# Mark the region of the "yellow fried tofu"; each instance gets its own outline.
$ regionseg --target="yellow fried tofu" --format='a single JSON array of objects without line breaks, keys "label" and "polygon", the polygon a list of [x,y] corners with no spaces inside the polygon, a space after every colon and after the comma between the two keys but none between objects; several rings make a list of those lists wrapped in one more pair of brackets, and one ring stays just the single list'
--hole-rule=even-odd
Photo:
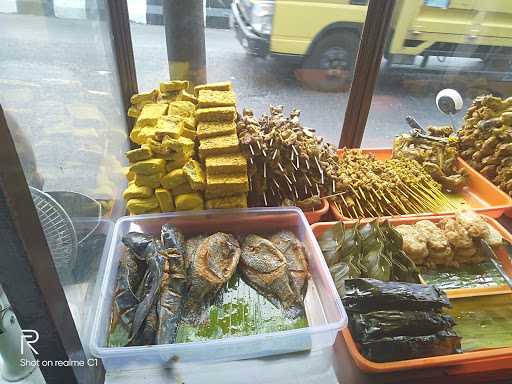
[{"label": "yellow fried tofu", "polygon": [[182,136],[186,138],[191,140],[195,140],[196,136],[196,132],[195,130],[191,130],[187,128],[184,128],[182,132]]},{"label": "yellow fried tofu", "polygon": [[213,108],[209,108],[197,109],[195,112],[195,117],[198,122],[215,121],[219,122],[220,121],[226,121],[233,122],[236,117],[236,107],[215,107]]},{"label": "yellow fried tofu", "polygon": [[230,91],[232,88],[231,82],[219,82],[215,83],[211,83],[199,85],[195,86],[194,91],[194,93],[196,97],[198,96],[200,91],[203,90]]},{"label": "yellow fried tofu", "polygon": [[175,210],[173,197],[170,191],[167,190],[162,188],[157,188],[154,193],[159,203],[160,209],[163,212],[168,212],[173,211]]},{"label": "yellow fried tofu", "polygon": [[182,168],[190,159],[190,157],[188,157],[183,154],[184,155],[175,156],[172,160],[168,160],[166,164],[166,171],[169,172],[175,169]]},{"label": "yellow fried tofu", "polygon": [[200,90],[198,98],[198,108],[209,108],[213,107],[234,106],[236,103],[236,99],[235,95],[233,91],[227,91],[205,90]]},{"label": "yellow fried tofu", "polygon": [[142,127],[145,126],[152,126],[156,125],[159,118],[166,113],[168,108],[167,104],[160,104],[152,103],[144,106],[137,120],[137,124]]},{"label": "yellow fried tofu", "polygon": [[183,166],[183,171],[188,182],[191,187],[193,191],[200,191],[205,189],[206,183],[206,179],[205,174],[199,162],[195,160],[190,160]]},{"label": "yellow fried tofu", "polygon": [[169,172],[169,173],[162,177],[161,182],[162,186],[167,189],[172,189],[187,182],[187,178],[185,176],[183,169],[176,169]]},{"label": "yellow fried tofu", "polygon": [[228,135],[214,137],[205,139],[200,141],[199,150],[199,155],[201,159],[205,159],[210,156],[216,155],[236,153],[239,152],[239,141],[236,133]]},{"label": "yellow fried tofu", "polygon": [[226,135],[236,133],[236,124],[233,122],[200,122],[197,126],[197,136],[200,140],[212,137]]},{"label": "yellow fried tofu", "polygon": [[141,110],[134,106],[131,106],[128,110],[127,114],[129,117],[136,118],[140,115]]},{"label": "yellow fried tofu", "polygon": [[234,174],[247,174],[247,160],[242,154],[238,153],[233,154],[219,155],[214,156],[210,156],[206,158],[205,163],[207,175]]},{"label": "yellow fried tofu", "polygon": [[195,144],[192,140],[185,137],[180,137],[177,139],[166,138],[164,141],[173,151],[180,153],[188,154],[192,154],[194,152]]},{"label": "yellow fried tofu", "polygon": [[141,214],[159,208],[159,203],[155,196],[151,196],[151,197],[143,199],[136,198],[128,200],[126,204],[128,210],[133,214]]},{"label": "yellow fried tofu", "polygon": [[135,174],[149,175],[157,173],[165,173],[165,160],[153,158],[151,159],[139,161],[131,165],[130,171],[137,173]]},{"label": "yellow fried tofu", "polygon": [[140,145],[144,143],[143,142],[141,136],[140,136],[142,128],[136,124],[135,125],[130,132],[130,134],[129,136],[131,141],[135,143]]},{"label": "yellow fried tofu", "polygon": [[163,174],[161,174],[155,173],[157,174],[146,175],[140,174],[136,174],[135,177],[135,184],[138,186],[146,186],[152,188],[156,188],[160,187],[161,183],[160,180]]},{"label": "yellow fried tofu", "polygon": [[247,194],[238,194],[232,196],[216,198],[212,199],[206,201],[206,209],[217,209],[240,208],[247,208]]},{"label": "yellow fried tofu", "polygon": [[168,114],[173,115],[185,117],[189,117],[194,115],[195,108],[195,104],[191,102],[187,101],[174,101],[169,104]]},{"label": "yellow fried tofu", "polygon": [[186,163],[186,161],[192,157],[193,153],[184,153],[172,152],[170,153],[165,155],[155,154],[154,157],[164,159],[170,162],[182,162]]},{"label": "yellow fried tofu", "polygon": [[171,190],[174,196],[182,194],[194,192],[194,190],[193,190],[188,182],[185,183],[177,186]]},{"label": "yellow fried tofu", "polygon": [[149,92],[141,93],[140,93],[132,95],[130,99],[131,104],[137,105],[138,104],[148,103],[152,103],[156,101],[158,94],[159,93],[157,89],[155,89]]},{"label": "yellow fried tofu", "polygon": [[126,177],[129,183],[130,182],[134,182],[135,178],[135,173],[131,171],[129,171],[129,167],[126,167],[127,171],[126,172]]},{"label": "yellow fried tofu", "polygon": [[190,117],[186,118],[183,118],[184,127],[187,129],[194,131],[196,130],[196,122],[194,117]]},{"label": "yellow fried tofu", "polygon": [[181,136],[184,126],[183,120],[177,120],[167,115],[159,118],[155,128],[154,133],[156,140],[162,140],[166,136],[173,138],[177,138]]},{"label": "yellow fried tofu", "polygon": [[190,193],[182,194],[175,196],[175,204],[176,210],[180,211],[185,210],[202,209],[204,203],[201,194],[195,192]]},{"label": "yellow fried tofu", "polygon": [[183,80],[185,81],[177,80],[174,80],[166,82],[161,82],[159,88],[161,93],[165,93],[170,92],[179,91],[187,89],[189,86],[189,81]]},{"label": "yellow fried tofu", "polygon": [[164,104],[168,104],[171,102],[176,101],[178,96],[178,92],[168,92],[166,93],[160,93],[160,94],[157,99],[157,103]]},{"label": "yellow fried tofu", "polygon": [[135,198],[148,198],[152,196],[154,192],[152,188],[145,186],[138,186],[134,183],[133,182],[128,185],[127,189],[123,192],[123,197],[125,200],[129,200]]},{"label": "yellow fried tofu", "polygon": [[190,93],[185,90],[181,90],[177,97],[177,100],[180,101],[188,101],[193,103],[196,104],[198,103],[198,100],[194,95]]},{"label": "yellow fried tofu", "polygon": [[144,144],[139,148],[127,151],[125,155],[130,162],[133,163],[144,160],[150,159],[152,155],[152,152],[149,146],[145,144]]},{"label": "yellow fried tofu", "polygon": [[222,198],[234,196],[241,194],[241,192],[225,190],[223,191],[219,191],[213,192],[206,189],[204,192],[204,197],[206,200],[210,200],[220,198]]},{"label": "yellow fried tofu", "polygon": [[161,155],[169,155],[174,153],[165,142],[166,141],[162,142],[151,138],[147,142],[147,144],[151,149],[154,157],[163,158]]},{"label": "yellow fried tofu", "polygon": [[228,175],[213,175],[207,177],[207,182],[206,191],[213,193],[230,193],[225,196],[248,192],[249,188],[247,175],[240,175],[236,176]]}]

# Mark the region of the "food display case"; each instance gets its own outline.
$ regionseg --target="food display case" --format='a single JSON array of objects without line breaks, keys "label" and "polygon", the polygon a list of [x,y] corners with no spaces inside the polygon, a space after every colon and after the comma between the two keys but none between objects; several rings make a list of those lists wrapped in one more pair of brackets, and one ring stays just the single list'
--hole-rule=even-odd
[{"label": "food display case", "polygon": [[348,1],[174,0],[5,0],[0,5],[0,143],[0,235],[5,248],[0,257],[0,382],[79,384],[158,383],[319,383],[507,383],[512,376],[512,93],[511,84],[512,6],[500,0],[484,2],[397,0]]}]

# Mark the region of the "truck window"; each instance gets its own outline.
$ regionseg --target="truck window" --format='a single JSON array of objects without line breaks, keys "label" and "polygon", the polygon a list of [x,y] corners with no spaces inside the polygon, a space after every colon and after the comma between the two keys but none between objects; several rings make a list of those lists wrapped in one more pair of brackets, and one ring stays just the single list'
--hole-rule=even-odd
[{"label": "truck window", "polygon": [[[413,116],[420,125],[453,125],[456,129],[461,128],[465,111],[477,95],[492,94],[502,97],[509,97],[512,78],[511,70],[512,38],[512,3],[494,0],[482,2],[428,0],[423,2],[398,1],[395,8],[393,31],[389,37],[363,140],[363,147],[389,146],[395,136],[410,129],[404,120],[407,115]],[[461,94],[464,104],[461,111],[451,116],[441,113],[436,106],[435,98],[437,93],[444,88],[453,88]]]}]

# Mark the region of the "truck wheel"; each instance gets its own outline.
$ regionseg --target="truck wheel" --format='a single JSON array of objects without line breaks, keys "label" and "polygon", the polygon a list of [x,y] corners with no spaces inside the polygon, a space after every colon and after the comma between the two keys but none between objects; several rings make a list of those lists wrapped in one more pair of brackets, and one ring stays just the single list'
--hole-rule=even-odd
[{"label": "truck wheel", "polygon": [[325,92],[333,92],[348,91],[353,74],[353,70],[359,43],[359,39],[357,35],[350,31],[343,32],[339,31],[328,35],[321,39],[313,48],[310,54],[305,58],[301,69],[297,71],[297,77],[306,87]]}]

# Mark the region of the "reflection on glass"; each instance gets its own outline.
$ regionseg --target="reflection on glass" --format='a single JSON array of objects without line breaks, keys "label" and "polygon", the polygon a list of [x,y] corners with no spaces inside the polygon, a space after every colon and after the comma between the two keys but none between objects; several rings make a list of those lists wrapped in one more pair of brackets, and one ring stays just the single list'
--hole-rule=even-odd
[{"label": "reflection on glass", "polygon": [[[284,105],[287,111],[296,108],[301,110],[301,119],[305,126],[313,128],[330,142],[338,142],[362,26],[366,12],[366,1],[331,1],[299,2],[244,0],[206,0],[205,5],[207,78],[209,82],[231,81],[237,94],[238,109],[252,108],[257,116],[268,112],[269,105]],[[148,91],[169,76],[163,23],[161,1],[155,0],[128,0],[137,74],[140,90]]]},{"label": "reflection on glass", "polygon": [[0,49],[3,54],[0,58],[0,102],[7,115],[7,119],[35,205],[76,325],[85,347],[87,343],[89,309],[94,308],[94,287],[105,245],[112,225],[111,220],[125,213],[121,194],[126,185],[123,168],[126,163],[124,155],[128,145],[125,115],[119,91],[120,87],[112,50],[108,20],[105,16],[106,2],[102,0],[46,0],[0,1]]},{"label": "reflection on glass", "polygon": [[[483,2],[447,1],[399,1],[396,6],[390,35],[386,46],[378,84],[374,96],[362,147],[391,147],[394,136],[409,130],[404,118],[411,114],[423,128],[432,125],[454,125],[457,129],[461,127],[464,113],[476,96],[491,93],[500,97],[509,95],[512,45],[512,3],[504,1],[491,0]],[[436,106],[435,95],[444,88],[453,88],[462,95],[464,105],[461,111],[453,116],[448,116],[440,112]]]}]

